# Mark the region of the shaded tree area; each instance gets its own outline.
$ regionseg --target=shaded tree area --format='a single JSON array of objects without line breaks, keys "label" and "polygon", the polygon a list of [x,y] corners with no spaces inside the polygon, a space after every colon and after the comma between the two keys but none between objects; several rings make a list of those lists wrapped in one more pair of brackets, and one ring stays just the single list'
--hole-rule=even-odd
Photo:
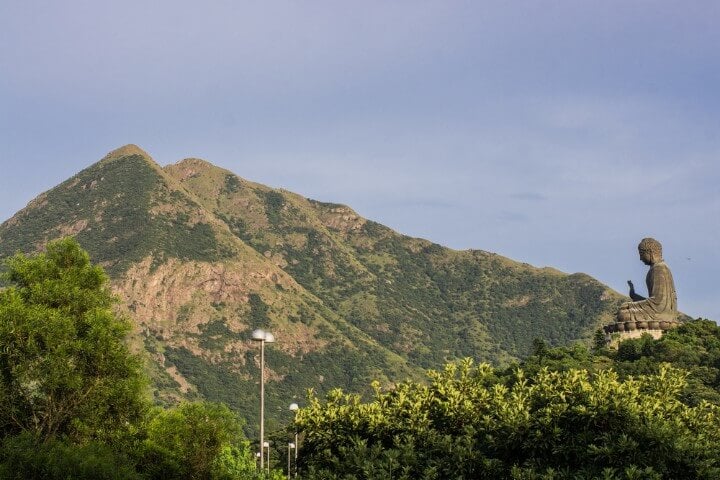
[{"label": "shaded tree area", "polygon": [[130,352],[124,340],[131,327],[128,321],[117,316],[112,309],[115,300],[109,290],[107,277],[101,268],[91,264],[87,253],[71,238],[48,243],[47,252],[31,256],[19,254],[7,260],[4,276],[7,287],[0,291],[0,479],[225,479],[256,478],[255,458],[241,432],[242,421],[226,406],[204,402],[188,403],[166,410],[150,407],[141,360]]}]

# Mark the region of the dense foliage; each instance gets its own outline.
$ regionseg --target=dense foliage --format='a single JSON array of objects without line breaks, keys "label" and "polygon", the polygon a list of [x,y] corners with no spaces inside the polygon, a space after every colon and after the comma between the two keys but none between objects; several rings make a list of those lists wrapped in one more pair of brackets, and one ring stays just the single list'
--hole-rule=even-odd
[{"label": "dense foliage", "polygon": [[672,479],[719,478],[720,462],[716,450],[720,437],[720,408],[705,401],[694,407],[681,403],[681,394],[686,384],[684,372],[663,366],[657,374],[621,380],[612,370],[591,374],[584,370],[551,371],[545,367],[529,378],[518,368],[512,378],[500,378],[487,363],[475,367],[470,360],[450,364],[441,372],[430,372],[428,383],[405,382],[388,391],[377,389],[373,400],[363,403],[358,396],[332,391],[324,401],[312,396],[309,405],[299,412],[296,424],[303,434],[302,466],[307,478],[330,479],[435,479],[504,478],[527,479],[590,478],[617,479],[623,478]]},{"label": "dense foliage", "polygon": [[190,479],[194,480],[213,479],[219,480],[252,477],[255,473],[255,458],[250,455],[249,443],[245,440],[241,432],[241,423],[235,414],[224,404],[186,403],[172,409],[158,412],[148,423],[142,450],[143,455],[142,468],[151,478],[164,479]]},{"label": "dense foliage", "polygon": [[116,318],[111,309],[113,299],[107,287],[107,278],[102,269],[91,265],[88,256],[74,240],[67,239],[49,243],[46,253],[30,258],[18,254],[9,261],[6,276],[11,285],[0,293],[0,433],[30,432],[42,439],[64,435],[74,438],[98,438],[105,439],[142,417],[144,405],[141,396],[144,387],[139,360],[130,354],[123,340],[130,327],[127,321]]},{"label": "dense foliage", "polygon": [[145,478],[137,472],[131,459],[125,454],[118,451],[117,447],[94,441],[86,442],[79,444],[55,437],[41,441],[29,433],[24,433],[17,436],[5,437],[0,445],[0,479],[7,480],[64,480],[68,479],[79,480],[140,480]]}]

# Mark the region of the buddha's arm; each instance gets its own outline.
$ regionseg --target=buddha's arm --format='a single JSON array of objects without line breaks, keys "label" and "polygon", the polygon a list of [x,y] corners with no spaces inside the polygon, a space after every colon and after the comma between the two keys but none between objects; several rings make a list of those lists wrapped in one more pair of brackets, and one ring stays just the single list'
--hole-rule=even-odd
[{"label": "buddha's arm", "polygon": [[641,301],[646,299],[646,298],[636,293],[632,281],[628,280],[627,282],[629,286],[630,289],[629,294],[630,298],[634,301]]}]

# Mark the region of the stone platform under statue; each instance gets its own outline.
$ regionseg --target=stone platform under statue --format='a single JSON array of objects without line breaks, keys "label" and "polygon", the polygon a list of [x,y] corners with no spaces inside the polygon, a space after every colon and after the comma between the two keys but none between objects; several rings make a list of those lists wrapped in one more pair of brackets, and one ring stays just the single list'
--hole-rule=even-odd
[{"label": "stone platform under statue", "polygon": [[641,331],[655,331],[662,332],[676,327],[680,325],[680,322],[676,320],[672,321],[658,321],[653,320],[649,321],[637,321],[617,322],[603,327],[606,334]]},{"label": "stone platform under statue", "polygon": [[648,298],[636,294],[632,281],[627,281],[630,288],[630,295],[632,301],[624,303],[616,313],[616,321],[612,324],[603,326],[608,344],[614,339],[638,338],[646,333],[656,338],[660,338],[665,331],[679,326],[676,293],[672,275],[669,268],[662,258],[662,248],[659,242],[651,238],[644,238],[638,246],[641,261],[650,267],[646,279]]}]

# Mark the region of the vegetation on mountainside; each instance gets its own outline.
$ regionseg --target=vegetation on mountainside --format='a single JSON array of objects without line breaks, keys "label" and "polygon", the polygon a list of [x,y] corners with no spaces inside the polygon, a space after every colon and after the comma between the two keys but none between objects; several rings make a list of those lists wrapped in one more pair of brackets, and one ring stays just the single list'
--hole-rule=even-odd
[{"label": "vegetation on mountainside", "polygon": [[220,244],[208,223],[194,217],[198,215],[199,207],[184,194],[168,187],[159,170],[140,154],[132,154],[117,159],[105,160],[86,169],[57,187],[45,193],[21,213],[14,221],[21,222],[23,228],[13,229],[11,235],[7,235],[8,228],[0,229],[0,258],[21,251],[27,252],[43,247],[47,241],[73,233],[79,242],[86,247],[96,262],[106,264],[111,275],[121,274],[128,266],[152,253],[168,258],[217,260],[228,256],[230,252]]},{"label": "vegetation on mountainside", "polygon": [[168,410],[152,409],[146,399],[146,385],[139,358],[130,353],[125,343],[130,324],[112,313],[113,298],[107,287],[107,277],[101,268],[92,265],[86,252],[71,238],[48,243],[47,252],[29,258],[19,253],[8,261],[5,278],[9,286],[0,291],[0,479],[209,479],[226,480],[257,477],[254,456],[241,432],[242,422],[224,405],[201,403],[184,404]]},{"label": "vegetation on mountainside", "polygon": [[583,345],[550,349],[543,341],[535,341],[535,353],[525,362],[502,371],[485,364],[475,366],[471,360],[448,364],[442,372],[430,371],[428,383],[406,382],[386,391],[375,385],[375,396],[368,403],[339,389],[329,393],[323,400],[311,394],[308,406],[300,410],[292,430],[298,429],[303,436],[301,470],[305,479],[402,479],[489,478],[538,479],[602,478],[607,479],[714,479],[720,475],[720,460],[715,449],[720,439],[720,417],[718,373],[720,366],[720,328],[711,321],[697,320],[672,331],[658,341],[648,336],[621,343],[618,351],[599,348],[593,352]]},{"label": "vegetation on mountainside", "polygon": [[71,233],[109,273],[130,314],[139,324],[137,345],[144,345],[154,363],[146,371],[152,376],[156,403],[169,406],[180,399],[226,401],[247,418],[246,433],[256,427],[258,351],[247,339],[252,328],[263,327],[274,332],[279,342],[268,350],[268,403],[281,420],[287,418],[287,405],[311,387],[322,393],[335,386],[358,392],[374,378],[386,384],[421,376],[423,368],[438,368],[447,361],[468,357],[505,365],[532,352],[532,338],[541,337],[556,346],[581,338],[590,340],[592,332],[615,307],[619,297],[588,276],[537,269],[484,251],[453,251],[424,240],[406,237],[365,219],[343,205],[311,201],[289,192],[254,184],[200,160],[189,160],[161,169],[135,146],[117,151],[45,194],[0,227],[0,258],[20,250],[32,252],[53,238]]},{"label": "vegetation on mountainside", "polygon": [[[497,363],[503,363],[531,353],[533,337],[543,337],[556,346],[581,337],[589,339],[602,316],[614,308],[619,298],[598,282],[585,275],[565,275],[555,271],[535,269],[486,252],[476,251],[456,252],[424,240],[402,236],[379,224],[363,219],[345,206],[308,200],[297,195],[247,182],[205,162],[191,160],[165,169],[179,180],[240,239],[268,258],[276,259],[293,278],[331,309],[380,343],[414,364],[423,367],[439,366],[446,360],[468,356]],[[192,169],[193,175],[183,176],[186,169]]]},{"label": "vegetation on mountainside", "polygon": [[[300,395],[310,389],[328,390],[338,385],[352,385],[359,389],[378,378],[387,383],[384,371],[395,369],[383,358],[382,351],[375,356],[362,351],[348,349],[339,344],[330,344],[321,352],[310,352],[302,356],[300,366],[296,365],[298,360],[271,346],[266,347],[266,364],[271,367],[275,375],[282,376],[283,381],[268,380],[266,384],[266,411],[271,413],[268,417],[268,430],[278,429],[292,418],[287,408],[290,403],[299,401]],[[165,347],[165,356],[168,363],[176,366],[179,372],[196,387],[202,398],[227,404],[236,411],[241,413],[247,424],[246,431],[248,435],[255,436],[259,422],[259,394],[258,390],[259,366],[256,362],[259,352],[250,350],[244,358],[246,365],[241,375],[232,361],[211,363],[184,348]]]},{"label": "vegetation on mountainside", "polygon": [[[616,349],[605,348],[604,342],[598,342],[593,350],[589,350],[585,345],[577,344],[567,347],[550,348],[544,341],[538,339],[534,343],[534,352],[520,364],[527,373],[533,374],[546,367],[557,372],[574,368],[584,369],[594,372],[610,368],[614,369],[622,379],[634,376],[658,374],[663,365],[667,364],[687,372],[686,385],[680,395],[684,403],[695,406],[705,401],[720,405],[720,327],[713,321],[702,319],[686,322],[679,327],[666,332],[661,338],[656,340],[647,334],[637,339],[631,339],[621,342]],[[503,371],[507,376],[515,366],[511,366]]]}]

